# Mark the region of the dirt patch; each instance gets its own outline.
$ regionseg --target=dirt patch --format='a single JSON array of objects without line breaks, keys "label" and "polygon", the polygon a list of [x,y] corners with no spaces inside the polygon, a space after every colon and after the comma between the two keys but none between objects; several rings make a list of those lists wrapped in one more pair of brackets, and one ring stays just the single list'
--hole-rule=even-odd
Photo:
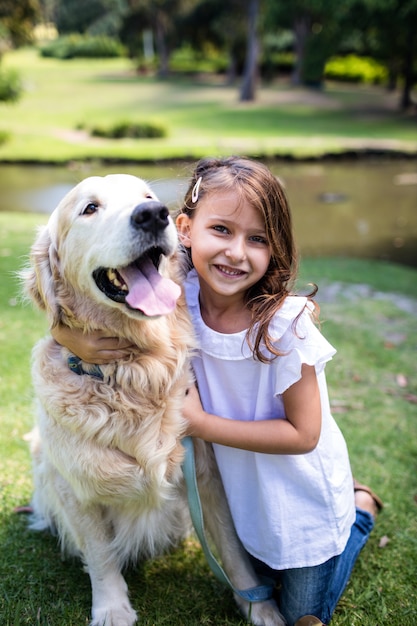
[{"label": "dirt patch", "polygon": [[331,303],[343,300],[348,298],[351,302],[366,299],[371,299],[390,302],[396,306],[399,310],[417,317],[417,300],[402,294],[381,292],[374,289],[370,286],[365,284],[350,284],[338,282],[326,284],[321,285],[317,297],[318,303]]},{"label": "dirt patch", "polygon": [[93,137],[86,131],[82,130],[58,129],[53,131],[53,135],[58,138],[73,144],[78,144],[99,145],[105,143],[105,141],[99,138]]}]

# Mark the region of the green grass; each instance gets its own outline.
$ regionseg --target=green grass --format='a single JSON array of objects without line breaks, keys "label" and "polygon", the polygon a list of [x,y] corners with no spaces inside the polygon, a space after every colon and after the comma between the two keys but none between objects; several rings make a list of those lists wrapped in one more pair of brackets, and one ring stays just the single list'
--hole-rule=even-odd
[{"label": "green grass", "polygon": [[[357,478],[370,484],[384,500],[385,508],[355,568],[353,576],[334,616],[331,626],[414,626],[417,622],[417,593],[415,583],[415,565],[417,561],[416,471],[417,439],[416,317],[397,308],[393,299],[379,300],[368,294],[358,297],[349,277],[356,276],[376,290],[413,297],[417,307],[417,270],[380,262],[336,259],[304,259],[301,269],[301,282],[311,280],[320,284],[343,283],[346,291],[335,300],[322,303],[323,332],[338,349],[338,354],[328,366],[327,372],[333,412],[347,439],[354,473]],[[33,423],[33,400],[30,377],[30,353],[32,345],[47,330],[43,316],[20,303],[16,271],[24,265],[37,225],[48,218],[43,215],[0,213],[0,338],[2,349],[1,369],[0,432],[0,623],[5,626],[80,626],[87,623],[90,609],[90,582],[77,560],[61,560],[57,539],[47,534],[31,532],[26,528],[26,519],[13,513],[13,507],[29,502],[32,489],[30,459],[25,435]],[[229,591],[221,586],[210,573],[198,544],[192,538],[174,553],[143,565],[126,573],[132,601],[144,626],[243,625]],[[384,536],[389,540],[385,547],[378,547]]]},{"label": "green grass", "polygon": [[[398,95],[388,94],[382,87],[374,87],[328,84],[323,92],[298,88],[290,88],[286,82],[260,87],[254,103],[238,103],[239,86],[225,86],[224,78],[209,76],[198,79],[177,75],[165,80],[136,75],[128,59],[78,59],[67,61],[39,57],[34,49],[24,49],[7,53],[4,58],[3,67],[17,69],[24,80],[25,92],[21,100],[15,105],[0,104],[1,117],[0,130],[7,130],[12,137],[0,149],[0,161],[43,161],[64,162],[74,159],[100,159],[157,160],[172,158],[195,158],[209,154],[245,153],[250,156],[315,156],[347,149],[359,150],[368,147],[417,153],[417,130],[415,120],[398,112]],[[133,123],[152,123],[165,127],[169,136],[159,139],[124,140],[92,139],[75,129],[95,125],[110,125],[127,120]]]},{"label": "green grass", "polygon": [[416,269],[382,261],[339,257],[333,258],[310,258],[300,267],[299,280],[300,288],[303,283],[310,282],[320,285],[335,281],[348,284],[355,284],[359,282],[368,285],[374,290],[380,292],[397,292],[417,299],[417,292]]}]

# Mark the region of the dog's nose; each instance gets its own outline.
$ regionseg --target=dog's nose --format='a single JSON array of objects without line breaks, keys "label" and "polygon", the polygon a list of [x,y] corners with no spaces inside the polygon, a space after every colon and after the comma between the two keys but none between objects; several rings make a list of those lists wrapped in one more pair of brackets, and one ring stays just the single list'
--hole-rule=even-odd
[{"label": "dog's nose", "polygon": [[146,231],[152,231],[155,233],[164,229],[169,225],[169,212],[166,206],[157,201],[148,201],[136,206],[131,215],[131,223],[134,228]]}]

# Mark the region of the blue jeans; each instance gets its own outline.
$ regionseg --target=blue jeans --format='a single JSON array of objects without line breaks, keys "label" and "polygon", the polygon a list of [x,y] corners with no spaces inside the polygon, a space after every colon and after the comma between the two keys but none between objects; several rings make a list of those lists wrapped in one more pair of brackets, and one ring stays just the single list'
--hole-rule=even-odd
[{"label": "blue jeans", "polygon": [[289,626],[293,625],[302,616],[311,614],[321,619],[324,624],[329,624],[334,611],[341,596],[349,580],[353,567],[360,552],[366,543],[374,524],[374,520],[371,514],[361,509],[356,509],[356,520],[352,527],[350,537],[343,553],[318,566],[277,571],[273,570],[263,563],[251,556],[251,559],[258,574],[275,579],[279,586],[278,605]]}]

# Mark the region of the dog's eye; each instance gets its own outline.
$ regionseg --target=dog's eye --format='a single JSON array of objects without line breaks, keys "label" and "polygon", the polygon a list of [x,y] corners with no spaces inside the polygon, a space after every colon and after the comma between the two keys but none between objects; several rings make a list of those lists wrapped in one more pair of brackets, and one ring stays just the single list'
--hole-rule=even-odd
[{"label": "dog's eye", "polygon": [[89,202],[85,207],[82,212],[82,215],[90,215],[94,213],[98,210],[98,204],[93,202]]}]

